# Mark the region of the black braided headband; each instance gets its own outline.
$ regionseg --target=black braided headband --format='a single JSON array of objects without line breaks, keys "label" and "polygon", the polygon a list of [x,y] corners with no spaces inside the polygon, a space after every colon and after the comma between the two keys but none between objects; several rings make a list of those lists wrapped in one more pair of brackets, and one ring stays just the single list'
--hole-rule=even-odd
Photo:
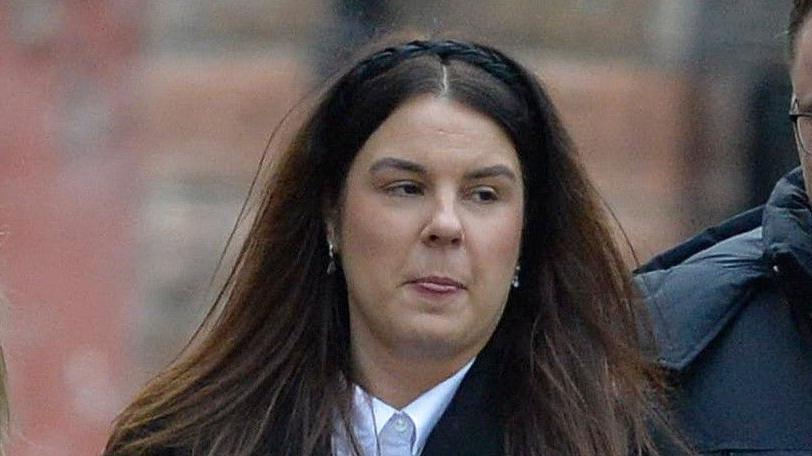
[{"label": "black braided headband", "polygon": [[[453,40],[430,41],[416,40],[401,45],[388,47],[374,54],[359,62],[348,75],[348,79],[355,81],[365,81],[379,74],[386,72],[405,60],[426,55],[435,55],[444,63],[450,60],[459,60],[481,68],[509,85],[522,81],[521,72],[514,62],[498,51],[488,47],[471,43]],[[525,89],[525,84],[519,84]]]}]

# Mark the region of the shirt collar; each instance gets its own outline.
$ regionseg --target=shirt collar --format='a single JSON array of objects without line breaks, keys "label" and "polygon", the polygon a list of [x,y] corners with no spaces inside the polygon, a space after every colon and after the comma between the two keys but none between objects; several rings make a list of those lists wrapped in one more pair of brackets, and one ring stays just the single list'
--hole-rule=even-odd
[{"label": "shirt collar", "polygon": [[378,435],[383,427],[395,413],[402,412],[408,415],[415,425],[415,438],[412,448],[412,454],[418,455],[422,452],[429,435],[443,414],[456,393],[464,377],[474,363],[475,357],[465,365],[452,376],[422,394],[401,410],[397,410],[375,397],[370,395],[357,384],[354,389],[354,403],[356,407],[369,409],[370,399],[374,416],[374,420],[366,413],[355,413],[356,421],[352,424],[356,436],[368,435],[373,427],[377,427],[374,435]]}]

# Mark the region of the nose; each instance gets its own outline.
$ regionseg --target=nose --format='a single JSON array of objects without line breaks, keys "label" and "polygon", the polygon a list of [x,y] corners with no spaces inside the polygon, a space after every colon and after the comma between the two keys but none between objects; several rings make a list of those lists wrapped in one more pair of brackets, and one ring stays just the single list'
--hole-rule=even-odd
[{"label": "nose", "polygon": [[461,244],[464,232],[457,208],[453,198],[449,197],[447,198],[439,198],[433,206],[430,216],[421,234],[421,238],[424,243],[431,246],[455,246]]}]

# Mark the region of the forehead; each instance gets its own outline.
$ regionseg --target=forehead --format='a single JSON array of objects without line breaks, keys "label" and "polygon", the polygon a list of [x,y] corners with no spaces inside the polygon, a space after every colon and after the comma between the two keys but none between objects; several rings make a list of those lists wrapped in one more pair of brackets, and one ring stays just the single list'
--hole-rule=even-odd
[{"label": "forehead", "polygon": [[799,32],[796,42],[795,57],[790,73],[795,94],[801,107],[807,109],[812,107],[812,21],[806,20]]},{"label": "forehead", "polygon": [[376,159],[386,155],[390,155],[427,161],[440,161],[447,163],[460,160],[487,161],[498,161],[518,167],[518,157],[512,142],[505,131],[491,118],[457,101],[432,95],[423,95],[408,101],[394,111],[373,133],[362,148],[356,160],[362,162]]}]

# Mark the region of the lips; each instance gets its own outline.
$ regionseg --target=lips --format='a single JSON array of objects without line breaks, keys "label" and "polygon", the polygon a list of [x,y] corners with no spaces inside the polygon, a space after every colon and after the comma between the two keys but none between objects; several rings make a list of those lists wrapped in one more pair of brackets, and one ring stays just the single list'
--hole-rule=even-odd
[{"label": "lips", "polygon": [[465,289],[464,285],[458,281],[447,277],[435,276],[426,276],[411,281],[408,283],[415,285],[422,291],[433,293],[444,294],[451,293]]}]

